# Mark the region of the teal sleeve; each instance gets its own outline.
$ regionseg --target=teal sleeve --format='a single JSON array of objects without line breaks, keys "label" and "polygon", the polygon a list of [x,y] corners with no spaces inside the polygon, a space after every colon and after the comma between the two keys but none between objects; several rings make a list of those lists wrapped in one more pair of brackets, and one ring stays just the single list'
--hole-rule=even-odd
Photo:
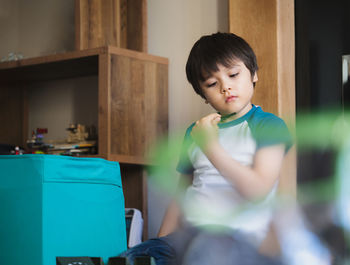
[{"label": "teal sleeve", "polygon": [[179,161],[176,168],[177,171],[182,174],[192,174],[193,172],[193,167],[189,157],[189,148],[190,146],[193,142],[192,138],[190,134],[194,124],[192,124],[187,130],[183,141],[180,153]]},{"label": "teal sleeve", "polygon": [[293,140],[288,128],[283,120],[276,116],[271,115],[266,117],[259,122],[256,127],[255,133],[255,137],[257,141],[257,147],[258,149],[263,147],[280,144],[285,144],[285,151],[287,152],[293,144]]}]

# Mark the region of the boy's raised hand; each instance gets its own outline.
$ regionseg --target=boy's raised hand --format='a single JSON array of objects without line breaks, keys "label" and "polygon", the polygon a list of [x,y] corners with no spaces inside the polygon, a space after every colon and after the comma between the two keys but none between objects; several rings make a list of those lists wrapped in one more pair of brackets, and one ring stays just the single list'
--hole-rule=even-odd
[{"label": "boy's raised hand", "polygon": [[196,144],[202,149],[204,148],[210,143],[217,141],[218,137],[218,125],[216,125],[220,122],[221,116],[221,115],[217,113],[213,113],[204,117],[197,121],[192,129],[191,134],[192,137]]}]

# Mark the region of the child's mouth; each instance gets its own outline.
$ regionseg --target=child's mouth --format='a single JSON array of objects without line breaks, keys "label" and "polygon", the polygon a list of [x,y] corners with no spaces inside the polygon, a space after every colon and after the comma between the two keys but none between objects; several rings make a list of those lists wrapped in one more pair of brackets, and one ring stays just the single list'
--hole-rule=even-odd
[{"label": "child's mouth", "polygon": [[226,98],[225,102],[228,103],[234,101],[239,97],[236,96],[230,96]]}]

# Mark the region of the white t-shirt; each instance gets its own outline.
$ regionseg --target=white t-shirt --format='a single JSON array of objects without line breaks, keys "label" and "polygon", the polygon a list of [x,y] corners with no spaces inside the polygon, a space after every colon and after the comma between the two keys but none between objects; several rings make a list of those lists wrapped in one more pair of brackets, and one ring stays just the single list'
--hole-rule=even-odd
[{"label": "white t-shirt", "polygon": [[[271,216],[271,203],[276,194],[277,182],[267,196],[258,202],[249,202],[240,195],[232,183],[227,181],[216,169],[207,158],[201,150],[193,141],[190,135],[194,123],[187,130],[184,143],[183,151],[177,169],[180,173],[187,174],[193,174],[193,183],[187,190],[182,202],[185,219],[193,225],[221,225],[235,229],[248,234],[254,243],[259,244],[264,238],[266,234]],[[251,110],[246,114],[238,119],[227,123],[219,124],[219,141],[223,147],[235,160],[244,165],[248,166],[252,166],[255,153],[260,148],[271,145],[285,143],[287,150],[291,144],[291,136],[283,120],[272,114],[264,112],[261,108],[253,105]]]}]

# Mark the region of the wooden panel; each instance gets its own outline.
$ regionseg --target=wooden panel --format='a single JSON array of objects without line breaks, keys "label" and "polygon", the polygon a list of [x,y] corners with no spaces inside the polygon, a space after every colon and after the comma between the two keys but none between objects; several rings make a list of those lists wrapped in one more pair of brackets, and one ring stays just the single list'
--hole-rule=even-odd
[{"label": "wooden panel", "polygon": [[111,155],[116,155],[133,156],[140,160],[144,159],[146,153],[150,145],[163,134],[167,131],[167,111],[168,107],[167,84],[167,65],[158,64],[154,62],[135,59],[123,56],[111,55],[112,60],[111,67],[112,74],[111,81],[111,134],[113,137],[111,140]]},{"label": "wooden panel", "polygon": [[[283,118],[287,123],[292,131],[294,130],[295,114],[295,50],[294,27],[294,0],[229,0],[229,6],[230,32],[236,33],[248,41],[256,53],[260,69],[258,72],[259,79],[256,86],[253,101],[256,105],[261,105],[265,111],[271,112]],[[280,189],[291,194],[296,194],[296,152],[293,148],[285,160],[282,171],[282,175],[280,185]]]},{"label": "wooden panel", "polygon": [[0,64],[0,77],[2,81],[8,79],[18,81],[18,79],[27,81],[38,80],[50,80],[60,78],[68,78],[81,76],[98,74],[98,55],[100,54],[111,53],[125,56],[141,60],[147,60],[162,64],[168,64],[168,59],[163,57],[156,56],[136,51],[110,46],[95,48],[79,51],[67,52],[53,55],[43,56],[19,60],[18,61],[2,62]]},{"label": "wooden panel", "polygon": [[279,109],[278,114],[291,124],[294,124],[295,120],[296,107],[295,78],[295,37],[294,30],[295,26],[294,13],[294,1],[283,1],[279,0],[277,3],[277,22],[278,20],[277,29],[277,64],[278,96],[278,105]]},{"label": "wooden panel", "polygon": [[256,53],[259,67],[258,76],[259,79],[256,85],[253,99],[253,103],[262,106],[264,110],[273,113],[278,114],[278,108],[277,73],[277,27],[276,0],[229,0],[229,31],[234,33],[244,38],[251,46]]},{"label": "wooden panel", "polygon": [[[115,154],[139,156],[143,153],[144,147],[142,143],[142,131],[139,130],[138,119],[142,122],[141,116],[142,114],[142,101],[143,93],[137,93],[143,89],[139,87],[143,84],[139,80],[143,78],[143,73],[141,65],[135,65],[134,70],[138,72],[137,80],[133,80],[134,83],[139,82],[139,86],[132,85],[133,71],[131,71],[131,59],[126,57],[111,55],[112,62],[111,67],[112,72],[111,89],[111,110],[112,114],[111,119],[111,133],[113,137],[111,140],[111,154]],[[136,142],[132,143],[135,138],[141,143],[138,146]],[[139,125],[144,128],[144,123]]]},{"label": "wooden panel", "polygon": [[119,20],[120,25],[119,30],[120,28],[120,43],[118,46],[122,48],[126,48],[128,47],[127,43],[128,37],[127,38],[128,20],[128,16],[127,12],[128,10],[127,6],[128,0],[119,0],[120,2],[119,15],[120,13],[120,22]]},{"label": "wooden panel", "polygon": [[[0,70],[20,67],[27,66],[31,66],[48,63],[58,63],[66,61],[73,62],[74,59],[82,59],[86,58],[87,59],[91,57],[92,58],[96,55],[100,53],[106,53],[107,51],[107,47],[102,47],[100,48],[90,49],[82,51],[77,51],[61,53],[53,55],[43,56],[24,59],[15,61],[3,62],[0,63]],[[81,68],[84,65],[80,65]]]},{"label": "wooden panel", "polygon": [[76,49],[80,50],[110,45],[120,46],[120,0],[107,0],[103,1],[97,0],[76,0],[76,41]]},{"label": "wooden panel", "polygon": [[108,52],[111,53],[118,55],[123,55],[128,57],[137,59],[141,60],[145,60],[150,61],[161,64],[168,64],[169,62],[168,58],[157,56],[141,52],[126,49],[110,46],[108,48]]},{"label": "wooden panel", "polygon": [[146,0],[106,0],[102,1],[98,0],[76,0],[75,7],[76,49],[80,50],[110,45],[134,50],[143,51],[147,50],[147,4]]},{"label": "wooden panel", "polygon": [[159,139],[159,137],[166,137],[168,130],[168,65],[158,64],[156,69],[157,73],[156,78],[156,106],[155,104],[156,112],[156,138]]},{"label": "wooden panel", "polygon": [[1,84],[0,103],[0,122],[1,126],[0,133],[0,143],[5,144],[9,144],[23,146],[24,142],[23,141],[23,96],[21,87],[18,84],[17,86],[11,85]]},{"label": "wooden panel", "polygon": [[46,81],[58,79],[64,79],[85,76],[97,75],[98,67],[98,60],[97,56],[93,56],[89,57],[86,57],[74,59],[55,62],[50,62],[32,65],[24,66],[20,66],[15,68],[11,68],[0,70],[0,80],[33,82],[31,81]]},{"label": "wooden panel", "polygon": [[99,60],[98,91],[98,154],[107,158],[110,151],[110,112],[111,114],[110,107],[110,81],[111,75],[110,58],[110,54],[102,54],[99,56]]},{"label": "wooden panel", "polygon": [[142,166],[124,164],[120,164],[121,168],[121,172],[122,180],[123,190],[125,201],[125,208],[134,208],[138,209],[142,212],[142,216],[144,221],[143,231],[143,235],[144,239],[147,239],[148,223],[147,198],[147,182],[146,173]]},{"label": "wooden panel", "polygon": [[77,77],[81,76],[96,75],[98,74],[98,53],[106,53],[107,47],[97,49],[93,49],[76,52],[70,52],[59,54],[26,59],[15,61],[0,63],[0,80],[5,81],[26,81],[24,82],[33,81],[41,81]]},{"label": "wooden panel", "polygon": [[[289,126],[289,129],[294,133],[295,127],[296,106],[295,71],[295,37],[294,30],[295,26],[294,13],[294,1],[278,0],[277,3],[277,49],[277,64],[278,96],[278,115],[283,118]],[[285,195],[287,194],[296,197],[297,191],[297,169],[296,148],[294,147],[289,152],[284,162],[281,173],[281,179],[279,185],[279,191]]]},{"label": "wooden panel", "polygon": [[127,0],[127,48],[130,49],[145,52],[147,52],[147,0]]},{"label": "wooden panel", "polygon": [[144,81],[145,94],[144,97],[145,107],[144,118],[146,122],[145,131],[146,138],[145,147],[146,152],[155,144],[157,140],[164,136],[168,130],[168,91],[167,86],[168,82],[167,75],[168,70],[167,65],[163,65],[152,63],[145,63],[145,76],[147,77]]}]

